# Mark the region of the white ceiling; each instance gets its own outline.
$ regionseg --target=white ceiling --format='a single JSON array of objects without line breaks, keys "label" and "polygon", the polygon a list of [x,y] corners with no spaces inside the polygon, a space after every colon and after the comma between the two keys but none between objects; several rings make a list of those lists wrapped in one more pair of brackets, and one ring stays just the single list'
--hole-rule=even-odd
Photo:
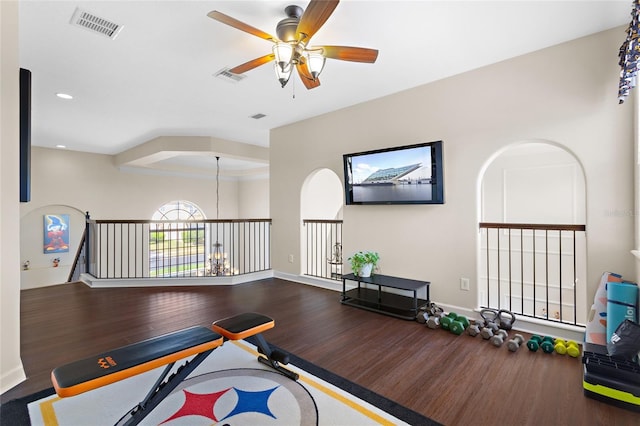
[{"label": "white ceiling", "polygon": [[[376,64],[328,60],[320,79],[322,85],[308,92],[294,75],[285,89],[280,88],[270,63],[248,72],[240,83],[232,83],[213,77],[215,71],[234,66],[271,52],[271,43],[208,18],[207,13],[215,9],[273,35],[286,5],[297,4],[305,8],[309,1],[113,1],[20,0],[20,66],[32,70],[32,145],[52,148],[61,143],[71,150],[115,155],[160,136],[205,136],[268,147],[270,129],[390,94],[593,33],[629,23],[632,0],[586,1],[375,1],[343,0],[322,28],[313,36],[311,44],[342,45],[375,48],[380,51]],[[124,26],[115,41],[69,24],[76,7]],[[248,164],[225,159],[225,167],[246,168]],[[75,99],[65,101],[54,96],[59,92],[70,93]],[[182,165],[190,160],[177,157],[164,163]],[[205,168],[216,162],[211,155],[200,161]],[[260,112],[267,116],[257,121],[249,117]],[[620,43],[626,35],[621,30]]]}]

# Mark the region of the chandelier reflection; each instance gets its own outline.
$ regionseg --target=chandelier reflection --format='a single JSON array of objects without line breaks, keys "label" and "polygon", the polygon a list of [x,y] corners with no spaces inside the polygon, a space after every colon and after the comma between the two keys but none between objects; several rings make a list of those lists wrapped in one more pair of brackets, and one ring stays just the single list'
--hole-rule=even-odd
[{"label": "chandelier reflection", "polygon": [[230,264],[228,260],[227,253],[223,252],[222,244],[216,240],[213,244],[212,251],[209,255],[207,263],[207,274],[213,276],[231,275]]}]

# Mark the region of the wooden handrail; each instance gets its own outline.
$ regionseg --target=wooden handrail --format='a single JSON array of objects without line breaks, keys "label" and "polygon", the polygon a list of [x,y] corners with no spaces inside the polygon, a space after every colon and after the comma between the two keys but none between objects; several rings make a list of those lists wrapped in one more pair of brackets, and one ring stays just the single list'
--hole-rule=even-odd
[{"label": "wooden handrail", "polygon": [[542,230],[549,230],[572,231],[586,231],[586,225],[570,224],[534,224],[512,223],[479,222],[479,228],[489,228],[496,229],[494,228],[505,229],[519,229]]},{"label": "wooden handrail", "polygon": [[89,219],[87,223],[98,224],[112,223],[115,224],[125,224],[129,223],[134,224],[149,224],[156,223],[160,224],[165,223],[169,224],[178,223],[230,223],[253,222],[264,222],[271,223],[272,219],[213,219],[191,220],[123,220],[119,219],[113,220],[97,220]]},{"label": "wooden handrail", "polygon": [[303,219],[303,224],[312,223],[343,223],[343,220],[337,220],[319,219]]}]

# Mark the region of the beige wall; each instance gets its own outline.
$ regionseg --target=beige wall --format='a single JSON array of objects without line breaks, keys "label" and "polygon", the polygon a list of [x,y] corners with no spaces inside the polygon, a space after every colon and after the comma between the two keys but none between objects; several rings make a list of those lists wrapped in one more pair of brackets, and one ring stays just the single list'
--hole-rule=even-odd
[{"label": "beige wall", "polygon": [[269,184],[268,179],[249,179],[251,180],[242,181],[238,189],[238,210],[241,218],[270,218],[269,207]]},{"label": "beige wall", "polygon": [[[122,172],[114,166],[113,156],[34,147],[32,154],[32,201],[21,206],[22,215],[40,207],[56,204],[71,206],[82,211],[88,211],[94,219],[121,219],[125,218],[150,219],[157,208],[171,200],[188,200],[198,205],[208,218],[216,218],[216,185],[214,179],[193,179],[182,177],[130,172]],[[237,218],[240,213],[238,209],[239,186],[236,181],[220,179],[220,218]]]},{"label": "beige wall", "polygon": [[[21,272],[22,289],[58,284],[65,281],[71,266],[84,224],[84,212],[88,211],[93,219],[150,219],[157,208],[173,200],[187,200],[198,205],[209,219],[216,219],[216,187],[214,178],[193,179],[181,177],[123,172],[114,166],[114,156],[33,147],[32,152],[32,202],[21,204],[21,257],[20,264],[25,260],[31,261],[30,270]],[[267,179],[241,181],[220,178],[220,218],[269,218]],[[63,213],[70,214],[71,224],[71,249],[69,253],[55,254],[45,254],[42,249],[43,235],[42,227],[43,214]],[[51,260],[56,257],[61,257],[60,267],[54,269]]]},{"label": "beige wall", "polygon": [[[632,278],[635,266],[628,251],[633,247],[633,217],[615,212],[629,212],[633,207],[633,102],[617,105],[618,64],[617,55],[624,31],[618,28],[479,69],[387,97],[273,130],[271,134],[271,214],[273,221],[273,270],[296,274],[297,267],[287,262],[287,254],[300,252],[300,188],[309,173],[326,166],[342,177],[342,154],[380,148],[437,140],[444,140],[444,172],[446,204],[421,206],[345,206],[344,211],[344,257],[358,250],[377,250],[381,256],[381,273],[431,281],[431,298],[437,302],[471,309],[476,307],[477,237],[479,182],[484,167],[496,152],[511,144],[534,139],[546,140],[560,145],[574,154],[584,167],[586,178],[586,218],[588,241],[588,282],[590,298],[603,271],[612,269]],[[459,277],[471,277],[471,292],[460,291]],[[305,144],[300,143],[299,134],[305,134]]]},{"label": "beige wall", "polygon": [[23,380],[25,376],[20,357],[20,309],[19,210],[18,206],[19,196],[19,88],[18,21],[18,1],[0,1],[0,50],[2,54],[0,65],[0,203],[0,241],[4,241],[0,246],[0,299],[2,304],[0,308],[0,392],[4,392]]}]

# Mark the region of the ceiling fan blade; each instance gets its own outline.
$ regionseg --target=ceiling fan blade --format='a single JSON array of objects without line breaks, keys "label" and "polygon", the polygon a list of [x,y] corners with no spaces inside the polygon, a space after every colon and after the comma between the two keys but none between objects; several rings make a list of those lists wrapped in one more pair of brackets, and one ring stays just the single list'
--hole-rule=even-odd
[{"label": "ceiling fan blade", "polygon": [[306,43],[322,26],[331,15],[339,3],[339,0],[312,0],[309,4],[301,17],[297,27],[296,34],[297,39]]},{"label": "ceiling fan blade", "polygon": [[299,77],[307,89],[312,89],[321,85],[319,79],[314,79],[308,69],[305,63],[300,63],[296,65]]},{"label": "ceiling fan blade", "polygon": [[237,66],[229,70],[231,72],[235,74],[241,74],[257,67],[265,64],[275,59],[275,55],[273,53],[254,59],[243,64]]},{"label": "ceiling fan blade", "polygon": [[376,61],[378,54],[378,50],[374,49],[356,47],[340,46],[314,46],[312,50],[319,48],[323,49],[323,55],[327,58],[349,61],[370,63],[374,63]]},{"label": "ceiling fan blade", "polygon": [[223,23],[240,30],[261,38],[269,41],[276,42],[279,40],[275,37],[256,28],[242,22],[236,19],[215,10],[208,13],[207,16],[215,20]]}]

